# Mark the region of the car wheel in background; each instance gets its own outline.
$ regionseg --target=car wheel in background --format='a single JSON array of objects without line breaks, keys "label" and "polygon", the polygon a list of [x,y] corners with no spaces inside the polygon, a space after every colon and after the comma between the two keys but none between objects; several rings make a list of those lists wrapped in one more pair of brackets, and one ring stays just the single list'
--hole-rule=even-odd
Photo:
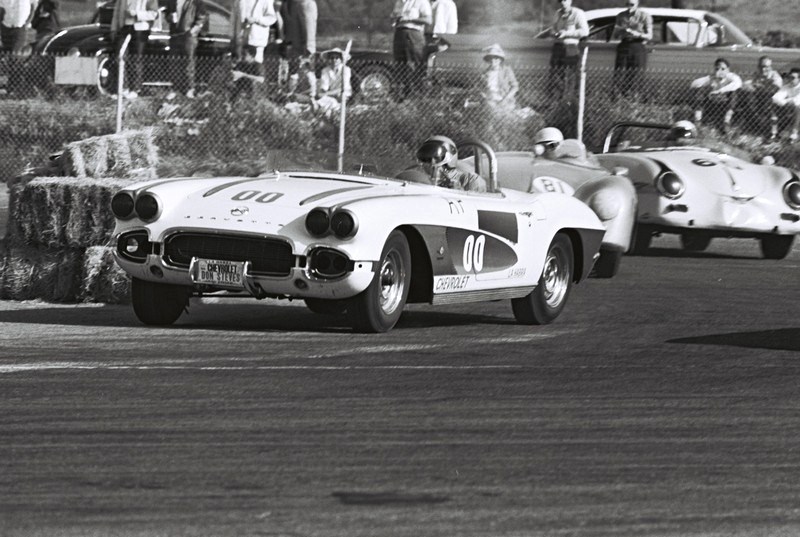
[{"label": "car wheel in background", "polygon": [[338,315],[344,313],[347,308],[347,300],[326,299],[306,298],[304,301],[308,309],[314,313],[325,315]]},{"label": "car wheel in background", "polygon": [[634,226],[632,237],[632,242],[630,250],[630,254],[635,255],[642,255],[646,253],[649,248],[653,235],[652,229],[647,225],[636,223]]},{"label": "car wheel in background", "polygon": [[767,259],[783,259],[788,255],[792,248],[795,237],[794,235],[776,235],[774,236],[766,236],[761,238],[760,243],[763,256]]},{"label": "car wheel in background", "polygon": [[367,289],[352,299],[348,305],[348,313],[353,328],[358,332],[379,333],[389,331],[399,320],[406,302],[410,287],[411,273],[411,256],[408,242],[404,234],[394,230],[385,243],[373,280]]},{"label": "car wheel in background", "polygon": [[117,92],[117,62],[113,60],[110,56],[104,55],[99,58],[97,68],[97,80],[96,85],[98,92],[102,95],[115,96]]},{"label": "car wheel in background", "polygon": [[592,275],[597,278],[612,278],[617,274],[623,254],[624,253],[619,251],[601,250],[600,255],[594,265]]},{"label": "car wheel in background", "polygon": [[516,320],[521,324],[536,325],[548,324],[557,318],[565,306],[572,287],[574,258],[572,244],[568,236],[559,232],[554,238],[548,249],[542,274],[536,287],[530,294],[522,298],[512,299],[512,309]]},{"label": "car wheel in background", "polygon": [[357,70],[356,74],[358,79],[357,87],[360,100],[367,103],[377,103],[391,99],[392,93],[392,78],[390,70],[387,67],[378,65],[368,65]]},{"label": "car wheel in background", "polygon": [[703,233],[691,232],[685,232],[680,235],[681,244],[684,250],[689,251],[701,252],[707,249],[713,237]]},{"label": "car wheel in background", "polygon": [[192,291],[191,287],[151,282],[133,278],[131,288],[131,298],[134,311],[138,319],[143,323],[149,325],[169,325],[175,322],[186,308]]}]

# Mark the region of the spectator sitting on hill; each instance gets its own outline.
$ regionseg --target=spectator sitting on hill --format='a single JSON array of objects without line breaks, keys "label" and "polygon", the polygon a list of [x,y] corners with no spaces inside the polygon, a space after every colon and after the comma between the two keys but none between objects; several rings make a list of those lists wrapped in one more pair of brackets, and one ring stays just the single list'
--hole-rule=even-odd
[{"label": "spectator sitting on hill", "polygon": [[695,92],[695,107],[694,118],[696,122],[702,121],[718,126],[723,132],[730,126],[737,100],[737,92],[742,86],[742,81],[739,76],[731,71],[729,62],[723,58],[718,58],[714,63],[714,72],[709,75],[695,79],[690,86]]},{"label": "spectator sitting on hill", "polygon": [[800,68],[795,67],[791,69],[787,83],[774,95],[772,99],[774,104],[778,106],[783,113],[784,111],[791,123],[791,131],[789,137],[790,142],[795,143],[798,139],[798,131],[800,128]]},{"label": "spectator sitting on hill", "polygon": [[328,63],[322,70],[319,82],[316,104],[321,113],[329,117],[339,108],[342,97],[346,100],[352,95],[351,80],[351,68],[345,64],[346,60],[344,51],[339,48],[333,48],[322,53],[321,58]]},{"label": "spectator sitting on hill", "polygon": [[288,84],[288,90],[286,96],[286,108],[291,111],[296,112],[316,111],[317,107],[316,101],[318,81],[310,58],[307,57],[300,59],[298,72],[290,76]]},{"label": "spectator sitting on hill", "polygon": [[485,103],[492,111],[508,111],[516,108],[516,101],[515,96],[519,88],[517,80],[511,67],[505,64],[505,53],[498,43],[485,48],[483,59],[488,65],[482,76],[483,85],[481,94]]},{"label": "spectator sitting on hill", "polygon": [[781,74],[772,67],[772,60],[767,56],[762,56],[758,61],[758,69],[752,76],[743,83],[744,111],[746,121],[753,124],[760,131],[765,130],[765,120],[769,119],[770,138],[775,139],[778,132],[778,120],[772,99],[775,93],[782,88],[783,82]]}]

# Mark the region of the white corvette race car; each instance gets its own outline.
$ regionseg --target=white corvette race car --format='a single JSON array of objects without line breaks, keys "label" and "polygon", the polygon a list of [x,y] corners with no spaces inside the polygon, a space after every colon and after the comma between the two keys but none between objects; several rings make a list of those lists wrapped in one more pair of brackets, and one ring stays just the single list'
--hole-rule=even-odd
[{"label": "white corvette race car", "polygon": [[[647,250],[654,235],[662,233],[679,234],[684,250],[703,251],[714,237],[738,237],[759,239],[764,258],[781,260],[790,252],[796,235],[800,232],[800,179],[797,173],[787,168],[770,165],[755,164],[721,151],[708,148],[704,142],[695,139],[696,130],[690,122],[680,121],[684,126],[631,122],[621,123],[612,127],[606,137],[603,153],[596,156],[606,169],[626,168],[638,194],[638,216],[632,252],[640,254]],[[689,136],[685,138],[673,134],[677,129]]]},{"label": "white corvette race car", "polygon": [[529,325],[553,322],[564,307],[572,285],[588,275],[597,256],[605,227],[583,202],[565,194],[522,192],[497,188],[496,160],[490,147],[478,142],[472,144],[490,155],[489,193],[472,193],[387,178],[329,172],[277,172],[259,177],[188,178],[155,180],[131,186],[115,194],[111,205],[117,222],[113,237],[117,262],[132,278],[132,303],[137,317],[146,324],[167,325],[177,320],[193,295],[249,294],[258,299],[302,299],[316,313],[346,313],[355,331],[386,332],[396,324],[407,302],[439,304],[510,299],[516,320]]}]

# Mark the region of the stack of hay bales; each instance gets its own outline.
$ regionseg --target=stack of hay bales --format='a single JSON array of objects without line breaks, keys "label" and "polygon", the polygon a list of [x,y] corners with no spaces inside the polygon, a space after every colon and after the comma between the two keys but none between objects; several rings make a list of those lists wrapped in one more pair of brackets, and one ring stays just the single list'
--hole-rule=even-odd
[{"label": "stack of hay bales", "polygon": [[118,190],[132,183],[156,177],[158,154],[153,141],[154,133],[150,129],[96,137],[68,144],[63,152],[44,166],[31,170],[9,182],[10,193],[8,229],[0,256],[0,298],[17,300],[40,299],[55,302],[88,301],[114,303],[127,302],[129,298],[129,279],[113,261],[113,247],[109,244],[114,226],[114,218],[110,210],[110,200]]}]

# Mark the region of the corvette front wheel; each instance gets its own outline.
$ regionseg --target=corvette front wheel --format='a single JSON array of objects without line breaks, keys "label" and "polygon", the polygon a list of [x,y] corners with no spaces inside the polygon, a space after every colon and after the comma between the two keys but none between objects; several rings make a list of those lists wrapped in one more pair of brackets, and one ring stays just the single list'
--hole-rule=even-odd
[{"label": "corvette front wheel", "polygon": [[307,298],[304,300],[308,309],[314,313],[324,315],[338,315],[344,313],[347,307],[347,302],[344,300]]},{"label": "corvette front wheel", "polygon": [[134,311],[138,319],[144,324],[161,326],[173,324],[180,316],[187,306],[192,291],[190,287],[151,282],[134,278],[132,278],[131,297]]},{"label": "corvette front wheel", "polygon": [[526,297],[512,299],[512,307],[515,318],[520,324],[537,325],[549,324],[557,318],[565,306],[572,287],[573,279],[573,250],[571,241],[564,233],[558,233],[553,240],[548,249],[543,270],[536,288]]},{"label": "corvette front wheel", "polygon": [[387,240],[382,251],[372,282],[367,289],[352,299],[347,310],[355,332],[378,333],[390,331],[400,318],[408,296],[411,277],[411,255],[407,239],[400,231],[394,231]]}]

